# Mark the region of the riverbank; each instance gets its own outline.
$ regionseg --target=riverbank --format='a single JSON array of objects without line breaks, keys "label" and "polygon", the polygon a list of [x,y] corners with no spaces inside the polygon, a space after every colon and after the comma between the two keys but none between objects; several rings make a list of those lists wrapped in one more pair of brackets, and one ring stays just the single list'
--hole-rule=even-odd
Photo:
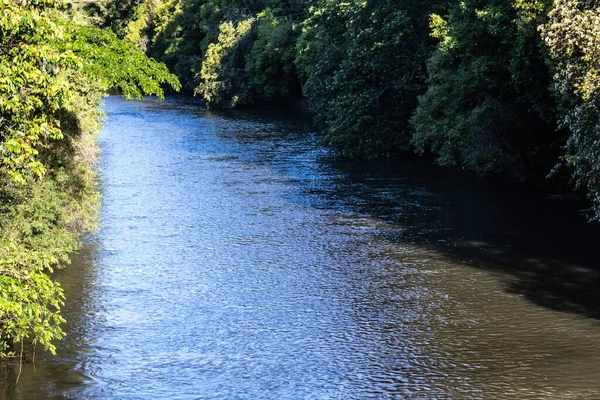
[{"label": "riverbank", "polygon": [[64,301],[63,290],[51,275],[55,270],[62,268],[69,263],[70,254],[79,248],[81,235],[96,228],[100,197],[97,187],[96,167],[98,150],[95,138],[100,130],[100,92],[94,95],[87,93],[88,98],[76,98],[72,112],[63,120],[62,129],[63,141],[51,144],[43,150],[46,171],[43,177],[16,183],[5,171],[0,172],[0,299],[0,324],[3,338],[0,342],[0,357],[14,356],[20,353],[23,340],[54,353],[56,341],[65,335],[60,326],[64,321],[60,313]]},{"label": "riverbank", "polygon": [[79,247],[79,235],[93,229],[99,204],[99,196],[96,186],[95,166],[97,150],[95,140],[100,128],[102,94],[111,88],[119,88],[128,98],[154,94],[162,97],[162,83],[178,89],[179,81],[164,65],[149,59],[136,47],[120,40],[112,32],[91,26],[89,20],[61,1],[23,2],[8,0],[0,4],[3,21],[0,27],[0,68],[3,76],[0,85],[0,357],[13,357],[22,352],[25,342],[54,353],[56,341],[64,336],[60,311],[64,301],[63,291],[50,275],[68,262],[70,253]]}]

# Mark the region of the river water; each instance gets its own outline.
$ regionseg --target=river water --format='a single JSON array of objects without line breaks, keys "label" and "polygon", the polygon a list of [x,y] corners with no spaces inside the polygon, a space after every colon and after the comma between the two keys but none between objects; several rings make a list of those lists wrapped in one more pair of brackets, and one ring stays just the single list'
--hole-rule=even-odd
[{"label": "river water", "polygon": [[525,398],[600,399],[600,283],[598,259],[599,227],[584,223],[566,201],[551,201],[538,194],[495,191],[446,170],[431,167],[418,160],[353,162],[336,159],[320,148],[305,121],[267,112],[208,112],[187,98],[125,102],[121,97],[109,97],[105,107],[109,120],[101,135],[102,227],[58,276],[69,300],[64,311],[66,336],[56,357],[38,354],[36,364],[26,363],[16,384],[17,367],[4,364],[0,369],[0,395],[12,399],[434,399]]}]

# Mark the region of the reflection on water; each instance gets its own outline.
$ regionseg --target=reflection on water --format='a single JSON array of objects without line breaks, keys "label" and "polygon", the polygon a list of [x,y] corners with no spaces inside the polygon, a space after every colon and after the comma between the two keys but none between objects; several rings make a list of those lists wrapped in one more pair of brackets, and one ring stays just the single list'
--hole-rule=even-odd
[{"label": "reflection on water", "polygon": [[267,113],[210,113],[185,100],[127,102],[113,96],[106,101],[109,121],[100,138],[102,147],[103,227],[97,236],[59,276],[67,294],[68,338],[61,344],[58,357],[39,356],[36,371],[27,363],[18,386],[14,385],[14,368],[1,368],[3,393],[9,398],[209,399],[518,398],[600,398],[600,304],[593,242],[600,238],[599,228],[582,222],[566,206],[530,193],[511,194],[482,190],[456,175],[415,161],[366,163],[337,161],[318,148],[303,122]]},{"label": "reflection on water", "polygon": [[33,350],[29,349],[17,384],[17,378],[19,371],[18,362],[0,364],[0,399],[30,400],[39,399],[58,399],[69,398],[66,391],[70,388],[82,386],[88,380],[84,357],[90,350],[90,343],[89,339],[93,334],[95,327],[92,322],[98,311],[95,300],[97,292],[94,286],[96,274],[98,250],[96,242],[89,238],[83,248],[71,257],[72,265],[66,270],[58,272],[57,276],[68,300],[63,310],[63,315],[67,317],[67,323],[62,327],[67,333],[67,339],[60,345],[59,354],[55,357],[37,351],[34,360],[32,356]]}]

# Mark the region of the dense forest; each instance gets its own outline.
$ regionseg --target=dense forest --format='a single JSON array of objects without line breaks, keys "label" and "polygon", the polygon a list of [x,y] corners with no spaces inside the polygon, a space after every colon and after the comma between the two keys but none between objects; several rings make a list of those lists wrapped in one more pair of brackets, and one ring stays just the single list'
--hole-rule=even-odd
[{"label": "dense forest", "polygon": [[594,0],[438,0],[423,2],[400,0],[365,1],[319,0],[111,0],[87,4],[86,8],[100,26],[110,28],[119,36],[170,67],[181,80],[186,91],[201,96],[212,109],[300,102],[304,98],[312,111],[324,144],[348,157],[372,158],[396,156],[408,150],[433,157],[436,163],[483,175],[502,174],[527,185],[539,183],[552,176],[554,186],[571,187],[589,195],[600,217],[600,1]]},{"label": "dense forest", "polygon": [[94,173],[95,152],[94,137],[99,128],[101,95],[112,88],[130,97],[162,93],[169,86],[203,98],[209,108],[230,108],[286,104],[306,106],[312,113],[324,144],[347,158],[393,157],[409,151],[432,157],[438,164],[484,175],[501,174],[528,184],[552,176],[589,196],[600,218],[600,0],[436,0],[421,2],[402,0],[108,0],[73,4],[56,0],[4,0],[0,2],[0,312],[0,353],[10,355],[11,347],[28,338],[53,351],[53,341],[60,337],[62,291],[48,274],[68,260],[67,255],[77,247],[77,236],[92,227],[98,202]]}]

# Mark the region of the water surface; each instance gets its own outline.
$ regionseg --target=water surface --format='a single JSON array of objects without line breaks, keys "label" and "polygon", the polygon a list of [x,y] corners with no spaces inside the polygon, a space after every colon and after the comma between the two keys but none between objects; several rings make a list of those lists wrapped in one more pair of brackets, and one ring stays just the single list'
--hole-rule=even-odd
[{"label": "water surface", "polygon": [[538,194],[495,191],[475,185],[449,171],[437,169],[416,160],[368,162],[341,161],[318,148],[307,122],[274,112],[210,112],[183,98],[127,102],[116,96],[105,101],[109,121],[101,135],[102,228],[74,258],[74,263],[58,275],[69,299],[65,310],[67,338],[60,344],[57,358],[39,354],[35,369],[27,363],[17,386],[14,367],[3,366],[2,394],[14,399],[205,399],[562,398],[600,398],[600,306],[595,245],[600,237],[599,228],[582,222],[570,203],[551,201]]}]

